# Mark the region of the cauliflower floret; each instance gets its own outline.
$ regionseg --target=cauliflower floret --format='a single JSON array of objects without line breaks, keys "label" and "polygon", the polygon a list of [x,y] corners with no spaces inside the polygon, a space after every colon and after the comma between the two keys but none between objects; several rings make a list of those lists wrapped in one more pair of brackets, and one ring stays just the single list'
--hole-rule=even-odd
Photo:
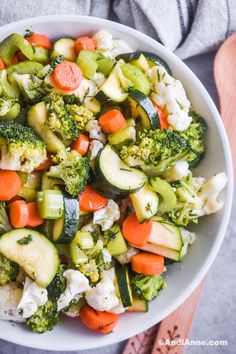
[{"label": "cauliflower floret", "polygon": [[37,283],[32,281],[29,277],[26,277],[24,285],[23,293],[19,303],[17,307],[18,311],[22,312],[22,314],[23,318],[27,318],[30,317],[37,311],[38,307],[43,306],[48,300],[48,294],[47,289],[40,287]]},{"label": "cauliflower floret", "polygon": [[90,223],[85,225],[79,230],[84,231],[86,231],[91,233],[96,232],[100,233],[100,230],[98,225],[94,225],[93,223]]},{"label": "cauliflower floret", "polygon": [[93,222],[95,224],[97,224],[101,226],[103,231],[107,230],[112,226],[114,222],[120,218],[120,212],[119,207],[117,203],[110,199],[109,198],[108,202],[105,207],[95,212],[94,211]]},{"label": "cauliflower floret", "polygon": [[104,51],[112,49],[113,47],[112,35],[108,32],[105,30],[101,30],[96,33],[95,34],[92,38],[95,44],[96,50],[100,51]]},{"label": "cauliflower floret", "polygon": [[109,251],[105,248],[102,249],[102,254],[104,263],[111,263],[112,259],[112,257]]},{"label": "cauliflower floret", "polygon": [[183,228],[181,228],[180,227],[181,233],[183,244],[181,251],[181,258],[184,257],[187,252],[188,246],[193,244],[195,242],[196,238],[196,234],[193,232],[191,232]]},{"label": "cauliflower floret", "polygon": [[41,163],[47,159],[46,150],[46,145],[32,129],[15,122],[9,122],[0,124],[0,149],[1,153],[0,162],[0,169],[4,169],[11,170],[21,171],[29,173],[33,171]]},{"label": "cauliflower floret", "polygon": [[112,313],[121,314],[119,313],[124,313],[128,307],[125,308],[122,303],[123,302],[119,301],[119,304],[108,311],[108,312]]},{"label": "cauliflower floret", "polygon": [[5,286],[0,286],[0,319],[3,320],[11,320],[19,322],[25,322],[24,318],[20,315],[17,307],[20,300],[21,299],[23,290],[20,288],[16,282],[8,282],[10,283],[3,285]]},{"label": "cauliflower floret", "polygon": [[185,177],[190,173],[188,161],[178,161],[168,170],[164,173],[163,177],[169,182],[175,182],[181,180]]},{"label": "cauliflower floret", "polygon": [[93,83],[98,87],[102,86],[106,80],[105,75],[101,73],[95,73],[93,77],[92,78]]},{"label": "cauliflower floret", "polygon": [[192,119],[188,114],[186,111],[182,110],[181,111],[177,111],[169,114],[167,119],[169,124],[173,129],[178,131],[182,131],[186,130],[189,126],[192,120]]},{"label": "cauliflower floret", "polygon": [[131,259],[132,257],[140,252],[139,250],[133,247],[129,246],[128,245],[128,249],[127,252],[124,253],[116,257],[116,258],[122,265],[127,264],[131,262]]},{"label": "cauliflower floret", "polygon": [[58,311],[62,310],[63,309],[69,305],[72,300],[79,300],[82,296],[84,292],[89,290],[90,288],[89,282],[87,278],[80,271],[76,270],[68,269],[63,274],[67,281],[67,286],[65,290],[60,296],[57,303],[58,307]]},{"label": "cauliflower floret", "polygon": [[146,73],[152,83],[153,87],[153,92],[150,97],[152,101],[156,104],[160,106],[164,106],[169,113],[168,118],[168,122],[174,130],[182,131],[187,129],[191,123],[192,119],[188,114],[190,106],[190,102],[187,98],[184,88],[181,82],[175,79],[170,75],[167,72],[163,67],[153,66],[152,68],[147,70]]},{"label": "cauliflower floret", "polygon": [[199,216],[206,215],[208,215],[216,212],[222,208],[223,206],[223,201],[218,198],[220,193],[225,187],[227,182],[227,178],[226,174],[223,172],[217,174],[207,181],[201,188],[197,194],[201,201],[202,206],[200,211]]},{"label": "cauliflower floret", "polygon": [[105,143],[106,139],[106,137],[104,133],[102,131],[101,126],[100,126],[98,121],[96,120],[90,120],[87,124],[85,128],[85,130],[89,133],[89,137],[92,139],[98,140],[102,142],[103,143]]},{"label": "cauliflower floret", "polygon": [[98,140],[94,140],[90,143],[89,148],[89,149],[91,153],[90,160],[94,160],[98,154],[99,151],[103,148],[103,144]]},{"label": "cauliflower floret", "polygon": [[106,55],[111,56],[109,57],[114,58],[119,55],[125,53],[130,53],[134,51],[133,48],[128,45],[124,40],[118,39],[114,39],[113,42],[113,47],[110,51],[103,53]]},{"label": "cauliflower floret", "polygon": [[89,305],[96,310],[101,311],[108,311],[120,304],[119,303],[119,299],[116,295],[116,291],[114,283],[115,279],[115,272],[114,268],[109,269],[111,270],[104,270],[102,273],[102,280],[94,287],[86,293],[86,300]]}]

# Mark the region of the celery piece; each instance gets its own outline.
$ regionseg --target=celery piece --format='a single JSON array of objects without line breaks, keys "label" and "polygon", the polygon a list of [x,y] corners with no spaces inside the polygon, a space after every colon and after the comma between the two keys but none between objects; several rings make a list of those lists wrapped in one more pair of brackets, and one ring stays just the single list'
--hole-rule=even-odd
[{"label": "celery piece", "polygon": [[14,72],[21,75],[24,74],[35,74],[43,68],[43,66],[41,63],[33,61],[24,61],[17,64],[13,65],[12,65],[6,69],[7,75],[11,74]]},{"label": "celery piece", "polygon": [[63,195],[61,191],[57,190],[45,190],[42,192],[37,192],[37,196],[36,199],[37,203],[37,207],[39,211],[41,217],[45,219],[56,219],[60,218],[63,214],[64,206]]},{"label": "celery piece", "polygon": [[0,45],[0,56],[3,61],[5,65],[10,66],[12,63],[12,59],[15,53],[19,50],[30,60],[34,59],[33,58],[34,51],[32,46],[24,37],[17,33],[13,33],[2,41]]}]

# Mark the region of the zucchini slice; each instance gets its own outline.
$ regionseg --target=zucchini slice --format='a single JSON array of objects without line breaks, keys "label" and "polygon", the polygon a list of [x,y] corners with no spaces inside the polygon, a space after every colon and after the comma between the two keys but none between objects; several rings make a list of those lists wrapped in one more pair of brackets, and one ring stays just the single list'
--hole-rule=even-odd
[{"label": "zucchini slice", "polygon": [[[164,247],[157,245],[158,244],[147,243],[145,246],[141,247],[138,248],[141,249],[141,250],[156,254],[161,255],[169,259],[171,259],[175,261],[181,261],[181,251],[178,251]],[[137,249],[137,245],[132,247],[136,247]]]},{"label": "zucchini slice", "polygon": [[117,281],[118,287],[122,303],[124,307],[128,307],[132,305],[133,301],[132,297],[132,293],[130,283],[128,270],[127,266],[123,265],[124,266],[117,265],[115,266],[115,270]]},{"label": "zucchini slice", "polygon": [[120,55],[116,57],[117,60],[122,59],[129,62],[135,60],[139,59],[142,54],[143,54],[147,61],[150,67],[156,65],[164,67],[167,72],[171,75],[172,74],[171,70],[169,66],[162,58],[157,55],[156,54],[144,51],[135,51],[137,52],[129,53],[125,53]]},{"label": "zucchini slice", "polygon": [[148,238],[148,242],[154,244],[167,248],[172,249],[177,251],[181,251],[183,244],[182,240],[182,236],[179,228],[173,224],[163,219],[157,217],[156,219],[155,216],[152,220],[152,229],[150,234]]},{"label": "zucchini slice", "polygon": [[136,66],[129,63],[127,63],[121,67],[122,72],[124,76],[132,82],[134,86],[134,89],[138,90],[144,94],[147,95],[150,93],[150,84],[149,80],[145,74],[143,73],[141,69]]},{"label": "zucchini slice", "polygon": [[95,174],[97,174],[100,180],[104,182],[109,186],[111,191],[115,194],[119,194],[123,195],[138,191],[145,183],[147,179],[144,173],[137,169],[131,168],[123,162],[117,154],[108,143],[99,153],[96,159],[95,166]]},{"label": "zucchini slice", "polygon": [[[135,142],[136,138],[136,133],[135,124],[133,119],[129,119],[131,120],[127,120],[126,123],[125,127],[116,132],[112,134],[108,135],[108,140],[110,144],[116,146],[114,147],[118,148],[123,145],[130,143]],[[132,120],[132,124],[131,122]]]},{"label": "zucchini slice", "polygon": [[128,251],[127,247],[126,242],[121,232],[120,226],[116,224],[117,225],[113,225],[110,229],[105,232],[107,249],[112,256],[118,256]]},{"label": "zucchini slice", "polygon": [[[137,247],[140,249],[151,253],[158,254],[175,261],[181,261],[182,257],[183,242],[181,233],[180,228],[169,222],[159,217],[154,217],[153,219],[151,232],[148,238],[148,241],[145,246],[141,247]],[[133,246],[136,247],[138,246]]]},{"label": "zucchini slice", "polygon": [[64,59],[70,61],[75,62],[77,57],[75,49],[75,40],[74,40],[71,38],[62,38],[57,41],[54,44],[51,51],[50,58],[52,60],[59,56],[59,55],[63,55]]},{"label": "zucchini slice", "polygon": [[148,219],[149,219],[157,213],[158,209],[159,199],[157,194],[153,191],[148,183],[147,183],[138,191],[134,193],[130,194],[130,196],[138,221],[141,223]]},{"label": "zucchini slice", "polygon": [[24,228],[20,229],[16,229],[4,234],[0,238],[0,251],[4,256],[18,264],[19,264],[30,277],[35,280],[38,285],[46,288],[52,281],[58,269],[59,263],[59,259],[57,250],[53,244],[42,234],[34,230]]},{"label": "zucchini slice", "polygon": [[131,306],[126,310],[129,312],[148,312],[148,302],[145,300],[137,298],[139,297],[133,296],[133,302],[132,306]]},{"label": "zucchini slice", "polygon": [[52,233],[52,238],[54,242],[63,243],[67,243],[71,242],[74,237],[76,233],[79,221],[79,207],[78,198],[74,198],[65,191],[63,191],[64,205],[64,214],[60,218],[55,220],[54,223]]},{"label": "zucchini slice", "polygon": [[131,111],[134,118],[140,117],[142,128],[151,129],[156,129],[160,128],[160,119],[157,111],[153,105],[152,101],[145,95],[141,92],[137,90],[136,90],[132,92],[131,92],[128,98],[131,107]]},{"label": "zucchini slice", "polygon": [[104,104],[112,104],[115,102],[123,102],[127,99],[128,95],[128,94],[124,88],[122,87],[119,75],[119,70],[125,63],[123,60],[119,60],[113,69],[105,82],[100,88],[95,97],[97,100]]}]

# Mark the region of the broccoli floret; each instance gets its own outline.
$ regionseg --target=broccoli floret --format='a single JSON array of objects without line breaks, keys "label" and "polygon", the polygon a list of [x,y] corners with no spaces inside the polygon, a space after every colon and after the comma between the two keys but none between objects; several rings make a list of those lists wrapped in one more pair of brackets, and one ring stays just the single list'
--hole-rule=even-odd
[{"label": "broccoli floret", "polygon": [[1,150],[0,168],[3,169],[21,171],[29,173],[33,171],[38,165],[47,159],[46,149],[46,145],[42,139],[30,128],[22,125],[18,123],[11,122],[0,124],[0,152]]},{"label": "broccoli floret", "polygon": [[34,104],[42,100],[42,99],[46,93],[42,86],[43,82],[43,80],[36,75],[34,74],[18,74],[15,72],[11,74],[11,80],[14,80],[18,85],[21,92],[21,94],[23,98],[27,104]]},{"label": "broccoli floret", "polygon": [[175,209],[171,210],[168,214],[169,218],[177,225],[182,226],[187,226],[191,222],[198,223],[199,215],[197,211],[200,209],[201,202],[197,194],[199,190],[202,186],[205,180],[202,178],[193,177],[192,174],[188,174],[183,180],[173,183],[172,186],[175,192],[177,199],[177,204]]},{"label": "broccoli floret", "polygon": [[27,319],[26,323],[30,328],[33,331],[39,333],[44,333],[44,332],[52,330],[55,325],[57,325],[60,319],[60,315],[57,311],[57,303],[52,301],[48,300],[45,305],[42,306],[38,308],[36,312],[32,316]]},{"label": "broccoli floret", "polygon": [[54,278],[47,288],[48,294],[49,299],[54,300],[58,300],[60,296],[64,291],[66,287],[66,280],[64,276],[63,275],[63,268],[64,267],[60,266]]},{"label": "broccoli floret", "polygon": [[206,123],[203,118],[200,117],[196,112],[192,111],[188,114],[192,117],[192,121],[187,130],[181,132],[181,134],[189,144],[194,151],[198,151],[199,157],[191,162],[191,166],[196,166],[196,165],[204,155],[205,146],[204,143],[204,134],[206,131],[206,127],[207,129]]},{"label": "broccoli floret", "polygon": [[104,269],[105,269],[105,264],[103,261],[102,256],[103,242],[99,239],[94,246],[92,248],[83,250],[83,251],[87,257],[87,261],[82,263],[79,263],[78,266],[79,271],[81,271],[86,277],[90,278],[91,282],[95,283],[99,280],[100,276],[100,271]]},{"label": "broccoli floret", "polygon": [[6,210],[6,206],[5,202],[0,202],[0,236],[5,233],[11,230],[12,228],[10,223],[9,220]]},{"label": "broccoli floret", "polygon": [[166,283],[163,278],[159,275],[145,275],[135,274],[132,279],[131,284],[133,290],[137,297],[141,299],[146,299],[144,300],[150,301],[158,296],[159,292],[164,288],[166,287]]},{"label": "broccoli floret", "polygon": [[76,104],[67,104],[66,107],[67,109],[70,113],[73,118],[76,122],[77,126],[80,131],[85,131],[85,128],[88,122],[91,120],[95,119],[93,113],[86,107],[82,105],[83,106],[79,106]]},{"label": "broccoli floret", "polygon": [[81,308],[86,302],[84,297],[81,298],[77,300],[75,299],[71,300],[70,304],[69,305],[66,309],[63,309],[63,313],[70,317],[78,317]]},{"label": "broccoli floret", "polygon": [[99,270],[95,259],[90,259],[92,260],[89,260],[85,263],[80,263],[78,267],[78,270],[84,274],[84,275],[90,279],[92,283],[96,283],[99,279],[100,275],[99,274]]},{"label": "broccoli floret", "polygon": [[70,105],[66,105],[63,99],[63,97],[53,92],[47,96],[45,100],[47,106],[48,112],[47,124],[51,130],[61,137],[64,141],[69,140],[74,140],[78,137],[79,131],[77,124],[73,116],[70,111]]},{"label": "broccoli floret", "polygon": [[0,255],[0,285],[3,285],[15,279],[19,273],[19,266],[15,263],[11,261],[7,258],[1,254]]},{"label": "broccoli floret", "polygon": [[104,249],[104,245],[102,240],[98,239],[94,245],[91,248],[83,249],[80,247],[78,239],[78,233],[70,244],[70,248],[72,256],[71,257],[77,269],[90,279],[92,283],[96,283],[100,277],[100,272],[105,269],[110,269],[111,263],[108,264],[107,260],[104,261],[103,253]]},{"label": "broccoli floret", "polygon": [[0,120],[11,120],[15,119],[18,115],[20,111],[21,107],[17,99],[11,99],[3,97],[0,97]]},{"label": "broccoli floret", "polygon": [[59,161],[58,165],[52,166],[47,174],[50,177],[58,178],[64,180],[66,190],[73,196],[77,196],[83,192],[89,176],[89,167],[87,159],[82,157],[77,151],[73,150],[71,151],[67,151],[59,154]]},{"label": "broccoli floret", "polygon": [[197,151],[193,150],[187,141],[181,136],[180,132],[169,130],[168,129],[162,130],[158,129],[154,130],[146,130],[146,129],[138,134],[137,143],[126,146],[123,146],[120,152],[121,159],[130,166],[139,166],[145,171],[151,167],[155,170],[155,175],[159,175],[166,171],[178,161],[183,160],[190,162],[196,160],[199,155]]}]

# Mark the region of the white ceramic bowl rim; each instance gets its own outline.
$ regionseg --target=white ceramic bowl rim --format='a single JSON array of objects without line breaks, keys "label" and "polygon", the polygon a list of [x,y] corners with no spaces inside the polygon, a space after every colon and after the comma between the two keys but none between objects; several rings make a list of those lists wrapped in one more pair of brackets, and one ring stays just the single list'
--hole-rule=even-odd
[{"label": "white ceramic bowl rim", "polygon": [[[18,26],[28,28],[32,25],[52,23],[63,21],[78,21],[78,23],[95,24],[101,27],[110,27],[113,31],[118,30],[124,33],[128,33],[140,41],[147,42],[159,49],[171,58],[180,66],[184,67],[186,74],[194,83],[196,90],[200,92],[205,98],[213,116],[222,142],[224,152],[228,181],[227,190],[225,196],[225,207],[222,214],[219,230],[214,243],[207,257],[204,261],[196,276],[190,281],[188,285],[179,296],[177,296],[170,306],[161,310],[160,320],[164,318],[177,308],[195,289],[206,274],[214,260],[220,247],[224,237],[229,219],[231,210],[233,193],[233,173],[231,153],[227,136],[220,116],[211,98],[206,90],[199,80],[185,64],[177,57],[167,49],[146,35],[126,26],[110,21],[99,18],[85,16],[69,15],[55,15],[51,16],[43,16],[30,18],[5,25],[0,28],[0,33],[3,34],[17,31]],[[29,343],[25,343],[25,338],[20,336],[14,339],[9,331],[0,333],[1,338],[14,343],[34,348],[38,348],[46,350],[61,350],[65,351],[83,349],[97,348],[101,346],[112,344],[119,341],[124,340],[152,326],[157,322],[157,318],[151,315],[146,322],[132,327],[128,332],[120,334],[119,338],[114,338],[108,335],[103,341],[90,341],[82,346],[77,343],[67,343],[62,347],[54,340],[49,342],[43,340],[43,335],[40,345],[34,343],[34,339]],[[37,337],[37,334],[32,335]]]}]

